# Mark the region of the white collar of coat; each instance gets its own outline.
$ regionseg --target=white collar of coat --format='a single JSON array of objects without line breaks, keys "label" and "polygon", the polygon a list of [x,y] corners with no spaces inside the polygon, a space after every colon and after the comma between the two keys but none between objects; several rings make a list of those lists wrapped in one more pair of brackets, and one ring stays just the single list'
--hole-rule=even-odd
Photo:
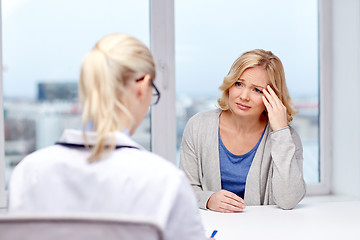
[{"label": "white collar of coat", "polygon": [[[63,133],[59,140],[59,142],[61,142],[73,144],[85,144],[82,131],[73,129],[66,129]],[[132,146],[140,149],[143,150],[144,148],[138,144],[129,137],[127,133],[124,133],[117,131],[112,134],[114,134],[116,146]],[[91,131],[87,131],[86,134],[86,144],[91,145],[95,145],[97,136],[96,132]],[[111,141],[111,137],[110,135],[108,142],[110,143]]]}]

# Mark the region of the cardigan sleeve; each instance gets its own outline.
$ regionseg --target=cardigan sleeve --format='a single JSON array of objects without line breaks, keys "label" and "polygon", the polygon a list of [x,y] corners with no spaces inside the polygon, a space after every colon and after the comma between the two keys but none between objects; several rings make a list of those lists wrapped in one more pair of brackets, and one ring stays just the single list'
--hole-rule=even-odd
[{"label": "cardigan sleeve", "polygon": [[199,132],[201,128],[199,125],[199,119],[193,118],[188,121],[188,122],[184,130],[182,141],[180,149],[180,169],[183,170],[189,181],[196,196],[198,207],[202,209],[207,209],[206,206],[207,202],[210,196],[215,192],[204,189],[203,182],[203,170],[201,164],[201,149],[200,144],[204,144],[199,137],[201,136]]},{"label": "cardigan sleeve", "polygon": [[271,144],[271,155],[273,164],[272,171],[272,180],[271,185],[274,202],[282,209],[292,209],[301,201],[305,194],[306,190],[305,183],[303,177],[303,150],[300,138],[296,131],[290,127],[286,127],[273,132],[270,134]]}]

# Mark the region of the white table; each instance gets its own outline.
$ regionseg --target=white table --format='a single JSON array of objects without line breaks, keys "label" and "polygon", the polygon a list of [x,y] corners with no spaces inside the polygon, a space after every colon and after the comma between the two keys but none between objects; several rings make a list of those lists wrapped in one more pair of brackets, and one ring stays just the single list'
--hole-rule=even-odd
[{"label": "white table", "polygon": [[341,201],[303,201],[297,207],[292,210],[283,210],[275,206],[249,206],[241,213],[221,213],[210,211],[200,210],[207,236],[210,236],[213,230],[218,230],[215,240],[246,239],[276,239],[274,240],[284,239],[288,240],[299,239],[307,240],[312,239],[325,239],[348,240],[355,239],[360,240],[360,200],[343,200]]}]

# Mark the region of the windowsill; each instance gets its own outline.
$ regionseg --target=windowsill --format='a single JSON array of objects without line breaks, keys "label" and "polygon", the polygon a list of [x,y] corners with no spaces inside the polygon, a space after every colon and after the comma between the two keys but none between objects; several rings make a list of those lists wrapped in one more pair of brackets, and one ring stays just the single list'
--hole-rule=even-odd
[{"label": "windowsill", "polygon": [[359,197],[340,195],[324,195],[320,196],[307,196],[299,203],[302,204],[316,203],[327,202],[337,202],[356,201],[360,201],[360,199]]}]

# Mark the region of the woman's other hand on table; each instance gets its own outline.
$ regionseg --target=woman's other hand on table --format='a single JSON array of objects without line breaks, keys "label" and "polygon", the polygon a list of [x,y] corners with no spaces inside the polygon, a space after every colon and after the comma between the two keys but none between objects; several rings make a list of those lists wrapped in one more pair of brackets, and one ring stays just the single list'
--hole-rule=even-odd
[{"label": "woman's other hand on table", "polygon": [[221,190],[211,195],[207,203],[207,208],[214,211],[228,213],[242,212],[245,207],[245,205],[244,200],[235,194],[226,190]]}]

